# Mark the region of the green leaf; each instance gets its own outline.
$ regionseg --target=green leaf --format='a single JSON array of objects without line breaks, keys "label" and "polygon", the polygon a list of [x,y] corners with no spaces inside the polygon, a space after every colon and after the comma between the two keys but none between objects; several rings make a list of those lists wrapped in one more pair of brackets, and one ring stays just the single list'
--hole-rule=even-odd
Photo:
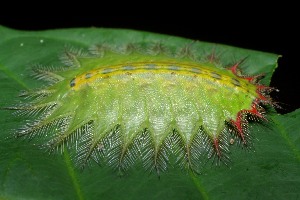
[{"label": "green leaf", "polygon": [[[150,175],[138,166],[127,174],[121,177],[110,169],[105,167],[92,166],[82,171],[75,168],[67,150],[61,155],[48,155],[27,141],[7,139],[22,117],[13,117],[10,111],[0,110],[0,128],[0,199],[141,199],[280,199],[295,199],[300,198],[300,131],[300,110],[283,116],[275,114],[271,115],[271,121],[268,126],[255,125],[250,129],[258,140],[254,141],[255,152],[244,151],[233,145],[231,149],[231,157],[233,162],[229,167],[223,166],[213,166],[208,162],[201,175],[183,172],[175,166],[159,177],[155,174]],[[0,26],[0,107],[10,105],[18,101],[17,96],[21,90],[35,88],[40,84],[28,77],[28,72],[31,66],[38,63],[42,63],[46,65],[59,65],[58,57],[64,50],[66,46],[85,48],[98,43],[122,44],[134,42],[163,42],[171,46],[181,46],[193,42],[187,39],[144,32],[124,30],[92,28],[86,29],[76,29],[54,30],[35,32],[27,32],[11,30]],[[195,42],[192,49],[199,53],[215,51],[222,54],[222,59],[229,64],[233,60],[248,57],[246,63],[243,67],[243,71],[249,74],[266,73],[263,83],[268,84],[277,65],[277,55],[204,42]]]}]

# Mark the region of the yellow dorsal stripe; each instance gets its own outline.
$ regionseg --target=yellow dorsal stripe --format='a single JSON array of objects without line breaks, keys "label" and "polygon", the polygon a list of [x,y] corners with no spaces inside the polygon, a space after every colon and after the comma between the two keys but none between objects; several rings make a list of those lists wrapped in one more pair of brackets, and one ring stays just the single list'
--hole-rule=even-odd
[{"label": "yellow dorsal stripe", "polygon": [[98,79],[102,79],[120,75],[128,75],[148,73],[157,74],[174,74],[197,77],[208,79],[212,81],[217,81],[222,84],[227,85],[233,87],[237,87],[241,90],[244,90],[245,92],[249,92],[249,86],[252,87],[244,79],[236,77],[234,78],[226,74],[221,74],[211,69],[207,66],[201,65],[183,63],[177,64],[179,63],[153,62],[137,62],[135,63],[130,63],[96,68],[98,69],[91,70],[72,79],[70,83],[70,87],[75,90],[77,90],[83,85],[93,82]]}]

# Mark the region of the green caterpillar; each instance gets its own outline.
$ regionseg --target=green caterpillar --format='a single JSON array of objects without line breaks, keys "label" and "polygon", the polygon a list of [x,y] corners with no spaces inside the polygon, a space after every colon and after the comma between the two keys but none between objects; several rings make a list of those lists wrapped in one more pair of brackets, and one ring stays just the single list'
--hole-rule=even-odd
[{"label": "green caterpillar", "polygon": [[258,83],[261,76],[243,76],[238,68],[241,61],[229,66],[218,61],[212,51],[209,57],[201,52],[192,52],[189,44],[183,47],[172,48],[159,42],[157,43],[131,43],[116,47],[109,44],[94,45],[86,53],[81,50],[68,49],[61,58],[64,67],[46,67],[38,66],[33,68],[33,77],[39,80],[45,81],[49,84],[37,90],[27,91],[21,94],[22,103],[6,108],[11,110],[15,110],[18,115],[29,117],[30,121],[25,123],[14,132],[16,137],[24,137],[30,139],[37,138],[41,147],[54,151],[67,148],[75,152],[73,158],[78,166],[83,167],[91,161],[110,166],[121,171],[126,171],[137,162],[142,162],[146,170],[159,172],[165,171],[173,158],[180,167],[198,172],[207,159],[212,159],[227,164],[229,160],[229,145],[236,141],[243,147],[251,147],[251,134],[248,128],[248,121],[259,121],[266,118],[264,105],[275,105],[268,93],[274,89]]}]

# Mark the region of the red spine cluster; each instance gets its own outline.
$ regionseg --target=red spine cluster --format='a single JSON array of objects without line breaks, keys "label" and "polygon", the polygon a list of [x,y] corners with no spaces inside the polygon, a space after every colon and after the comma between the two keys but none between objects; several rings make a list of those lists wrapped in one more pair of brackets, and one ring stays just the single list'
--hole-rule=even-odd
[{"label": "red spine cluster", "polygon": [[265,111],[259,104],[272,105],[272,101],[270,97],[267,94],[271,91],[275,89],[273,88],[258,84],[258,82],[264,75],[249,76],[245,76],[238,74],[238,67],[240,63],[240,62],[236,64],[229,68],[230,71],[237,76],[246,80],[250,83],[256,85],[257,89],[256,90],[258,97],[252,102],[251,109],[247,110],[242,110],[237,113],[237,115],[236,119],[231,121],[232,124],[243,143],[246,146],[247,142],[245,138],[245,133],[247,130],[243,127],[247,127],[248,122],[246,118],[247,114],[257,119],[260,119],[267,120],[264,115],[264,111]]},{"label": "red spine cluster", "polygon": [[[261,105],[270,105],[275,106],[268,94],[275,88],[267,86],[261,85],[258,83],[260,79],[264,77],[264,75],[246,76],[242,75],[238,68],[242,61],[233,65],[232,67],[228,68],[233,74],[237,76],[246,80],[257,87],[256,91],[259,96],[252,102],[251,109],[247,109],[239,111],[236,116],[236,119],[233,119],[229,122],[234,132],[241,141],[244,146],[247,146],[249,142],[247,139],[248,133],[249,135],[248,128],[248,118],[259,120],[263,120],[268,121],[264,115],[265,111]],[[220,143],[218,138],[215,138],[213,142],[214,149],[217,156],[221,159]]]}]

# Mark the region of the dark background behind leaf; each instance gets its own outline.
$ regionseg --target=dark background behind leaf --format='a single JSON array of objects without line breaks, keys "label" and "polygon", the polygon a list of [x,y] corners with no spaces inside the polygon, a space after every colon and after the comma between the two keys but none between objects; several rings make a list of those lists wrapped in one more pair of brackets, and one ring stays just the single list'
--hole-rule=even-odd
[{"label": "dark background behind leaf", "polygon": [[299,88],[297,82],[298,74],[297,70],[299,65],[299,54],[293,49],[299,41],[295,25],[293,22],[297,20],[289,13],[268,12],[264,16],[258,15],[254,9],[249,19],[240,19],[239,12],[229,18],[227,14],[217,20],[212,19],[208,16],[187,17],[169,18],[162,18],[159,14],[155,15],[151,14],[151,17],[135,16],[104,16],[68,15],[60,16],[55,14],[50,16],[37,15],[30,17],[27,15],[20,17],[8,15],[0,17],[0,24],[11,28],[25,30],[39,30],[65,28],[80,27],[98,27],[121,28],[141,30],[179,36],[197,40],[217,43],[221,43],[248,49],[252,49],[279,54],[283,56],[279,61],[279,68],[276,70],[272,79],[271,86],[278,88],[281,92],[272,94],[273,98],[281,103],[283,109],[277,110],[281,113],[287,113],[300,107]]}]

